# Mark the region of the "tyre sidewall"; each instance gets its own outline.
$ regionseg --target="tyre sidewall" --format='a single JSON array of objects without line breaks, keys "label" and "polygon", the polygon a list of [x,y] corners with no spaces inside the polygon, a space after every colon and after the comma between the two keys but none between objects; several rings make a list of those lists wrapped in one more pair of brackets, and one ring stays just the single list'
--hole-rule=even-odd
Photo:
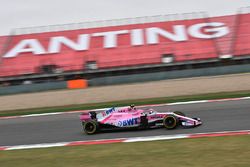
[{"label": "tyre sidewall", "polygon": [[[178,123],[178,119],[173,115],[167,115],[169,116],[165,116],[163,120],[163,124],[166,129],[173,129],[177,127]],[[170,119],[174,120],[172,121],[174,122],[170,125],[168,125],[167,121]]]},{"label": "tyre sidewall", "polygon": [[[93,121],[88,121],[84,123],[83,129],[86,134],[92,134],[96,133],[98,129],[98,125],[97,122],[92,120]],[[94,129],[91,131],[86,130],[86,127],[90,125],[90,124],[94,126]]]}]

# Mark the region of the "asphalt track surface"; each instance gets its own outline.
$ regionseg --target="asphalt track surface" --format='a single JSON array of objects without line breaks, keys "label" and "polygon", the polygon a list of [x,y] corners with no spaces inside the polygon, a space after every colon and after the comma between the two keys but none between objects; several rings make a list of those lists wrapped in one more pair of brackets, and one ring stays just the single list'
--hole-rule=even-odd
[{"label": "asphalt track surface", "polygon": [[105,139],[120,138],[137,137],[152,136],[165,135],[180,134],[199,133],[212,132],[225,131],[246,130],[250,130],[250,99],[243,100],[220,102],[189,104],[175,105],[171,106],[151,107],[158,111],[173,111],[177,110],[182,111],[188,116],[193,117],[200,117],[204,124],[198,127],[186,129],[181,127],[173,130],[166,130],[165,128],[137,131],[128,131],[108,132],[91,135],[86,135],[82,132],[82,128],[78,113],[34,117],[5,119],[0,119],[0,146],[7,146],[31,144],[50,143],[77,141],[94,140]]}]

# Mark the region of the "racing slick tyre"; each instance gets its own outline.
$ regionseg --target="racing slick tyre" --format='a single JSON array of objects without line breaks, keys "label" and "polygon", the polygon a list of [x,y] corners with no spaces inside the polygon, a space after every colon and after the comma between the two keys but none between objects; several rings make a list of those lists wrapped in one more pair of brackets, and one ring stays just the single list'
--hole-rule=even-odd
[{"label": "racing slick tyre", "polygon": [[140,119],[140,128],[145,129],[149,128],[148,119],[147,120],[147,115],[143,115],[145,116],[141,116]]},{"label": "racing slick tyre", "polygon": [[179,111],[175,111],[172,113],[182,116],[186,116],[183,112]]},{"label": "racing slick tyre", "polygon": [[98,123],[96,121],[92,120],[90,121],[88,121],[84,123],[83,128],[84,132],[89,135],[93,134],[97,132],[99,127],[98,128]]},{"label": "racing slick tyre", "polygon": [[179,120],[173,115],[169,115],[165,116],[163,120],[163,124],[166,129],[172,129],[176,128],[179,124]]}]

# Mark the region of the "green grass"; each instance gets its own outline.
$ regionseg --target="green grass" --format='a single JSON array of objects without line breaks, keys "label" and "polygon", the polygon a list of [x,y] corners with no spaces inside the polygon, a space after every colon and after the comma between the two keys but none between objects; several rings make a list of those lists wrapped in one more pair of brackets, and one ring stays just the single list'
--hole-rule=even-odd
[{"label": "green grass", "polygon": [[44,166],[53,167],[101,167],[153,167],[185,167],[189,166],[196,167],[250,167],[250,138],[249,134],[244,136],[218,137],[210,138],[188,139],[184,139],[160,141],[149,142],[127,143],[122,143],[99,145],[80,146],[60,147],[41,149],[22,150],[2,151],[0,153],[0,163],[1,167],[46,167]]},{"label": "green grass", "polygon": [[139,105],[154,104],[170,103],[175,102],[179,102],[195,100],[217,99],[226,98],[230,98],[241,97],[250,96],[250,90],[248,91],[227,92],[212,93],[210,94],[204,94],[185,96],[165,97],[157,98],[145,99],[131,100],[119,101],[100,103],[86,104],[78,105],[60,106],[54,107],[40,108],[30,109],[18,110],[0,111],[0,117],[3,116],[11,116],[29,114],[49,113],[54,112],[61,112],[77,110],[85,110],[102,108],[114,106],[125,106],[131,104]]}]

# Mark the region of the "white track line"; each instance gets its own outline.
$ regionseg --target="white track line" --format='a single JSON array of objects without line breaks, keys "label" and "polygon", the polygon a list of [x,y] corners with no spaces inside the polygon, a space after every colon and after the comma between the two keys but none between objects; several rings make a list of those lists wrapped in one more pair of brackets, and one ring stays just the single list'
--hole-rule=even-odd
[{"label": "white track line", "polygon": [[55,147],[64,146],[68,144],[68,142],[63,142],[59,143],[45,143],[41,144],[25,145],[20,145],[7,147],[6,151],[7,150],[13,150],[28,149],[40,148],[44,148]]},{"label": "white track line", "polygon": [[[202,100],[192,101],[182,102],[166,103],[160,104],[142,105],[137,107],[152,107],[167,106],[180,105],[193,104],[206,103],[219,102],[232,101],[243,100],[250,99],[250,97],[241,97],[239,98],[232,98],[220,99]],[[22,115],[18,116],[14,116],[0,117],[0,119],[7,119],[18,118],[35,117],[45,116],[56,115],[67,114],[83,112],[94,111],[99,111],[108,109],[110,108],[99,108],[101,109],[85,110],[70,111],[64,112],[60,112],[48,113],[34,114]],[[125,107],[124,105],[123,107]]]},{"label": "white track line", "polygon": [[136,142],[151,141],[166,140],[177,139],[186,138],[189,136],[185,134],[179,134],[177,135],[169,135],[155,136],[141,137],[129,138],[124,141],[125,142]]},{"label": "white track line", "polygon": [[33,144],[27,145],[7,146],[0,146],[0,151],[13,150],[29,149],[40,148],[61,147],[70,146],[91,145],[101,144],[120,143],[143,142],[148,141],[168,140],[172,140],[188,138],[194,138],[211,137],[232,136],[246,135],[250,135],[250,130],[240,130],[238,131],[226,131],[218,132],[200,133],[186,134],[166,135],[157,136],[137,137],[127,138],[107,139],[96,140],[78,141],[65,142],[55,143],[51,143]]}]

